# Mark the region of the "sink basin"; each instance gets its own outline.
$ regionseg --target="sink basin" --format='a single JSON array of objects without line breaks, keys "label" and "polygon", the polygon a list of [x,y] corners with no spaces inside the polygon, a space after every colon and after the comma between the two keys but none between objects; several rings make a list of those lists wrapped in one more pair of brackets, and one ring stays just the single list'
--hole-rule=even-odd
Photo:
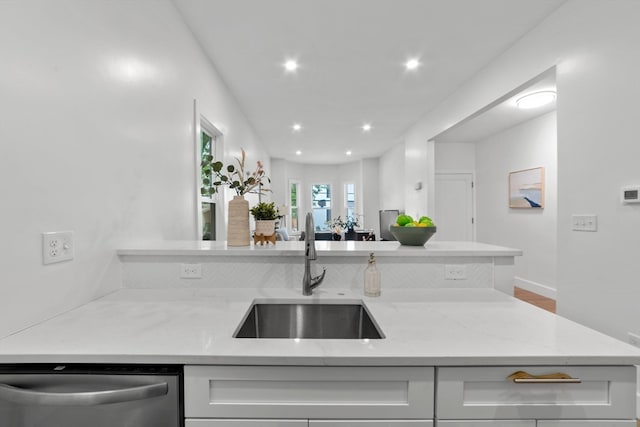
[{"label": "sink basin", "polygon": [[235,338],[274,338],[335,339],[380,339],[384,336],[364,305],[360,303],[339,304],[323,303],[254,303],[251,307],[234,335]]}]

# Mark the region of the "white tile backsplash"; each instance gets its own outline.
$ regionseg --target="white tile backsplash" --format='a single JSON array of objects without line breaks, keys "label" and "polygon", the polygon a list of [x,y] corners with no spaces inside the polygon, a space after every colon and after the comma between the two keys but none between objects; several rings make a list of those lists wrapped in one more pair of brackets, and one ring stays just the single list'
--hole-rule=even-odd
[{"label": "white tile backsplash", "polygon": [[[304,261],[302,257],[219,256],[215,257],[205,257],[189,256],[182,257],[142,256],[123,256],[123,286],[127,288],[293,288],[301,286],[304,269]],[[494,286],[494,265],[492,257],[457,257],[453,260],[447,257],[412,258],[392,257],[380,257],[376,264],[381,271],[382,288],[481,288]],[[325,266],[327,271],[322,287],[329,288],[360,289],[363,285],[364,270],[367,264],[367,257],[334,257],[326,256],[312,262],[312,275],[318,275]],[[464,264],[466,268],[466,280],[444,280],[444,264]],[[180,278],[180,267],[181,263],[202,264],[202,279],[190,279]]]}]

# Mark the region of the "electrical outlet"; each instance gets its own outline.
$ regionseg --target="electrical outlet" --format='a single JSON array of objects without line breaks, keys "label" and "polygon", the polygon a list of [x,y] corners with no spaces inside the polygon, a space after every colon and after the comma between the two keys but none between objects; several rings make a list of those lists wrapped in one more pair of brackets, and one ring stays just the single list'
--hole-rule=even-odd
[{"label": "electrical outlet", "polygon": [[597,215],[572,215],[572,230],[577,231],[586,231],[597,232]]},{"label": "electrical outlet", "polygon": [[74,258],[73,231],[64,231],[62,232],[48,232],[42,233],[43,257],[43,264],[49,264],[71,260]]},{"label": "electrical outlet", "polygon": [[466,280],[466,265],[445,265],[445,280]]},{"label": "electrical outlet", "polygon": [[202,264],[184,264],[184,262],[181,266],[181,271],[180,278],[187,278],[191,279],[202,278]]},{"label": "electrical outlet", "polygon": [[633,345],[637,347],[640,347],[640,335],[632,333],[633,332],[628,332],[628,342]]}]

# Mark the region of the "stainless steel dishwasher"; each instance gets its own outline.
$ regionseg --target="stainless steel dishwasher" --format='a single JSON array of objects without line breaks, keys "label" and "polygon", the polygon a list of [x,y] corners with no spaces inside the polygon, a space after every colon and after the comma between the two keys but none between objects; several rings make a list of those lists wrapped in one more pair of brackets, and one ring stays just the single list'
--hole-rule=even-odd
[{"label": "stainless steel dishwasher", "polygon": [[161,365],[96,365],[74,364],[39,365],[23,364],[19,365],[0,365],[0,426],[7,427],[183,427],[184,419],[181,408],[182,392],[182,367]]}]

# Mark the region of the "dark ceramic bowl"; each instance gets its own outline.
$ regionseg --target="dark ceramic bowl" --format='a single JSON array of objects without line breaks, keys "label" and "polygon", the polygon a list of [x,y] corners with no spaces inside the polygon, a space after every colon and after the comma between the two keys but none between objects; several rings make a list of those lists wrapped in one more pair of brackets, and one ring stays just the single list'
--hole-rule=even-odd
[{"label": "dark ceramic bowl", "polygon": [[392,234],[402,245],[417,246],[422,246],[436,233],[436,227],[406,227],[390,225],[389,229]]}]

